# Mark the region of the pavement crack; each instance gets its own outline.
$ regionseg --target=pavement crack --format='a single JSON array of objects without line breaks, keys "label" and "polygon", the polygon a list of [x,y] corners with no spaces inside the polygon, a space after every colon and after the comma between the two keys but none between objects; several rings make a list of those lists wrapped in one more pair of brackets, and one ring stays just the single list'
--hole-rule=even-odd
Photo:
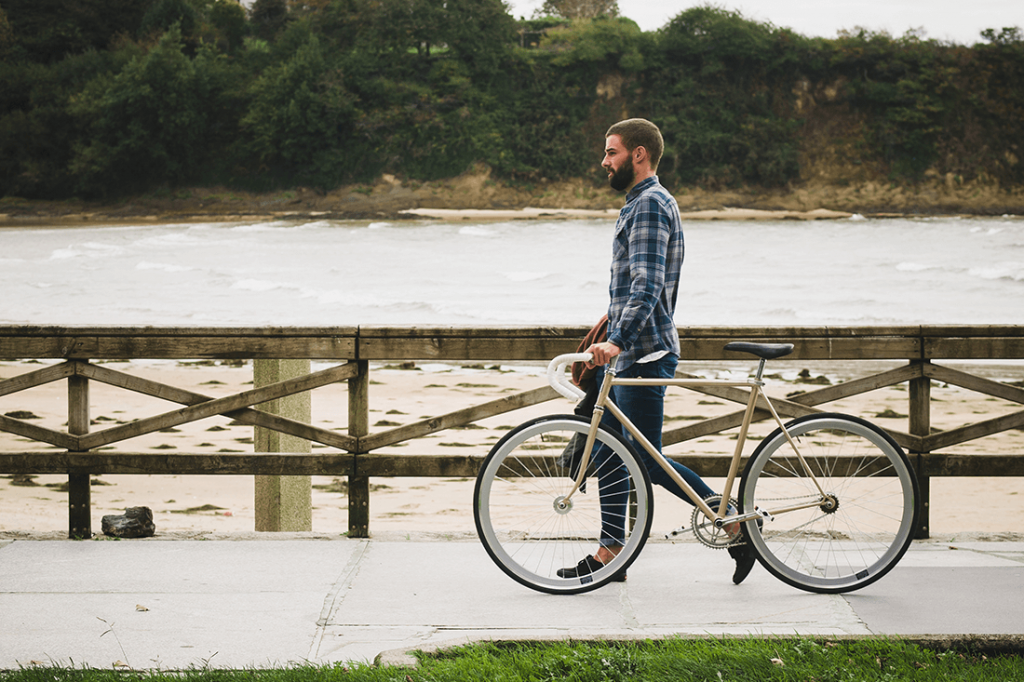
[{"label": "pavement crack", "polygon": [[358,575],[361,564],[369,551],[370,544],[369,540],[361,540],[325,597],[323,606],[316,624],[316,629],[307,659],[314,662],[317,658],[322,644],[326,629],[333,616],[338,610],[352,584]]},{"label": "pavement crack", "polygon": [[629,597],[629,592],[624,584],[620,586],[619,598],[620,610],[623,623],[627,628],[635,629],[641,627],[632,602]]}]

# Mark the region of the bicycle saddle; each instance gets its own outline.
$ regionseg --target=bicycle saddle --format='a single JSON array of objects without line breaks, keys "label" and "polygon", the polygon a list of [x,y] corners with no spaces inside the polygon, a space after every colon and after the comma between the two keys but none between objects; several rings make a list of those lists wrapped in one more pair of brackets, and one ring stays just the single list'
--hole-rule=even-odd
[{"label": "bicycle saddle", "polygon": [[794,350],[794,345],[789,343],[780,344],[766,343],[738,342],[730,342],[724,346],[725,351],[747,352],[763,359],[776,359],[790,354]]}]

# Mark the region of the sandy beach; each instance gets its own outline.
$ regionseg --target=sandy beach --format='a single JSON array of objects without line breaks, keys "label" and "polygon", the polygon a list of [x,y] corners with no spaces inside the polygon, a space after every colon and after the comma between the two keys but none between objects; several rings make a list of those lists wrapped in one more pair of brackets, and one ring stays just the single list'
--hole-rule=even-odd
[{"label": "sandy beach", "polygon": [[[122,513],[127,506],[148,506],[153,510],[158,536],[197,536],[213,533],[240,533],[254,531],[253,477],[219,476],[108,476],[94,477],[92,489],[93,530],[98,533],[102,515]],[[541,367],[529,365],[489,366],[421,365],[408,369],[371,366],[371,433],[544,385]],[[473,535],[472,479],[377,478],[371,480],[370,534]],[[935,478],[932,482],[931,524],[933,537],[966,533],[996,534],[1019,533],[1024,529],[1024,504],[1021,478]],[[68,514],[65,476],[14,477],[0,474],[0,537],[65,536]],[[218,397],[247,389],[252,380],[252,365],[155,361],[106,363],[109,368]],[[217,417],[121,443],[118,448],[135,452],[176,450],[189,452],[252,451],[253,428]],[[572,411],[570,402],[559,400],[478,422],[474,427],[448,430],[380,452],[441,452],[485,454],[507,429],[533,416]],[[933,386],[932,427],[946,429],[1018,411],[1021,406],[950,386]],[[90,391],[93,430],[174,409],[174,404],[93,382]],[[0,414],[31,413],[31,422],[48,428],[65,429],[67,397],[64,381],[0,398]],[[907,387],[897,386],[831,404],[833,410],[856,414],[895,430],[907,430]],[[339,536],[347,530],[347,501],[343,479],[313,478],[313,531]],[[778,361],[768,387],[770,395],[783,396],[823,381],[850,378],[850,372],[868,373],[863,367],[812,365]],[[667,399],[666,428],[732,411],[733,405],[674,388]],[[312,392],[313,422],[325,428],[344,430],[347,412],[345,390],[337,385]],[[953,452],[1020,453],[1024,448],[1024,431],[1014,430],[952,448]],[[654,532],[659,533],[689,522],[690,507],[664,494],[656,495]],[[730,432],[672,446],[668,452],[732,452]],[[1000,380],[1018,382],[1024,379],[1024,366],[992,366],[973,369]],[[0,432],[0,450],[11,452],[42,450],[46,446]],[[39,369],[39,363],[0,361],[0,379]],[[769,432],[766,423],[754,427],[753,438]],[[742,369],[737,362],[724,369]]]}]

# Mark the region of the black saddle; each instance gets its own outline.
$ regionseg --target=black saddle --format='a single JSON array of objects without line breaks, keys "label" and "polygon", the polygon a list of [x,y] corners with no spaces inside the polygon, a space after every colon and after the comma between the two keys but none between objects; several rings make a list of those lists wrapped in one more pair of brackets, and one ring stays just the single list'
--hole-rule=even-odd
[{"label": "black saddle", "polygon": [[764,359],[776,359],[790,354],[794,350],[794,345],[789,343],[779,344],[773,343],[731,342],[724,346],[725,351],[745,352],[753,354],[758,357]]}]

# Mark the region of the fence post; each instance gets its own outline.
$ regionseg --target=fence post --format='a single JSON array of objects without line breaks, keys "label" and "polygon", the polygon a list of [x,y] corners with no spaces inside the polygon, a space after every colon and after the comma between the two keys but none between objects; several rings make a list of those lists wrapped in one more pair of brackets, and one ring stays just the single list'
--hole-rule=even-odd
[{"label": "fence post", "polygon": [[[311,476],[255,476],[255,530],[269,532],[312,530]],[[301,360],[254,360],[254,386],[259,387],[310,374],[310,360]],[[255,430],[254,447],[256,452],[311,452],[310,441],[256,426]],[[306,423],[311,422],[311,397],[309,391],[257,405],[256,409]]]},{"label": "fence post", "polygon": [[[909,381],[909,434],[923,437],[930,434],[930,397],[931,379],[923,374],[924,366],[931,361],[925,360],[913,360],[912,364],[918,365],[922,371],[922,375]],[[911,453],[915,466],[915,471],[917,475],[921,497],[921,501],[916,539],[926,539],[930,537],[930,478],[921,456],[927,452]]]},{"label": "fence post", "polygon": [[[349,505],[348,518],[348,537],[357,538],[369,538],[369,477],[358,473],[359,454],[363,452],[360,444],[353,460],[353,472],[349,475],[348,488]],[[358,371],[357,375],[348,381],[348,425],[349,435],[358,438],[364,438],[369,432],[369,362],[364,360],[355,360]]]},{"label": "fence post", "polygon": [[[69,535],[70,539],[87,539],[92,537],[91,524],[91,473],[68,473]],[[88,377],[73,375],[68,378],[68,433],[72,435],[84,435],[88,433],[90,424],[89,409],[89,388]]]}]

